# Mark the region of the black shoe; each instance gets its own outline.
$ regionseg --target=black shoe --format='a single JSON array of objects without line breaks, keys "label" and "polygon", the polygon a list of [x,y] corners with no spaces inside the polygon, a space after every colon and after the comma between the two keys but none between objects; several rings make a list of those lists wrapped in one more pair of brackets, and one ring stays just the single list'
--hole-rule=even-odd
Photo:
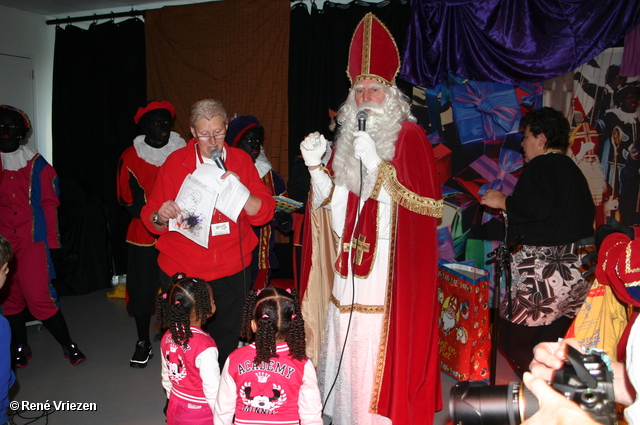
[{"label": "black shoe", "polygon": [[136,346],[135,352],[130,360],[130,367],[145,368],[149,360],[153,357],[153,353],[151,343],[148,341],[137,341]]},{"label": "black shoe", "polygon": [[64,356],[68,359],[72,365],[76,365],[86,360],[86,356],[81,352],[76,344],[73,342],[63,347],[63,352]]},{"label": "black shoe", "polygon": [[28,361],[32,358],[32,354],[31,349],[29,345],[18,345],[14,352],[13,361],[13,366],[21,368],[28,366]]}]

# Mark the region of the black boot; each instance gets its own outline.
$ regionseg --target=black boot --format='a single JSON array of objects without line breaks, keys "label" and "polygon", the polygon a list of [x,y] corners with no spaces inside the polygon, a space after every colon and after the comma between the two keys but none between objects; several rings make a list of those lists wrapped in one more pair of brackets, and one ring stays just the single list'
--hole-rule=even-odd
[{"label": "black boot", "polygon": [[86,360],[86,356],[83,354],[75,343],[71,342],[71,343],[63,347],[63,353],[65,357],[69,360],[72,365],[76,365]]},{"label": "black boot", "polygon": [[31,349],[27,341],[26,317],[27,309],[17,314],[5,316],[9,323],[12,334],[12,339],[11,343],[12,347],[12,366],[21,368],[27,366],[32,356]]},{"label": "black boot", "polygon": [[42,321],[43,324],[60,344],[63,348],[64,357],[68,359],[73,366],[87,359],[86,356],[82,353],[70,337],[67,325],[60,309],[51,317]]},{"label": "black boot", "polygon": [[150,340],[150,333],[149,331],[151,318],[150,314],[134,315],[138,337],[134,353],[130,360],[130,367],[137,368],[145,368],[148,362],[153,356],[152,346]]}]

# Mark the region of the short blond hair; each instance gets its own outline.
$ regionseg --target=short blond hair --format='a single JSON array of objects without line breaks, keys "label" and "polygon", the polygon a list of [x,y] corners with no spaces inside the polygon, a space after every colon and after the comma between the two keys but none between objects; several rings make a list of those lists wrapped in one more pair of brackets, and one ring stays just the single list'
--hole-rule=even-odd
[{"label": "short blond hair", "polygon": [[215,116],[221,116],[224,122],[227,123],[227,113],[224,107],[219,101],[212,99],[205,99],[195,102],[191,108],[190,121],[190,127],[195,128],[197,122],[204,118],[210,121]]}]

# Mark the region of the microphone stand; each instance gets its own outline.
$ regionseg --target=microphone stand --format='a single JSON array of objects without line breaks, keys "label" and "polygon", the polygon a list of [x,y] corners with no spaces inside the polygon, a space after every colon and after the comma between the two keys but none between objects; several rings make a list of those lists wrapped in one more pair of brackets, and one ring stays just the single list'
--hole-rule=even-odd
[{"label": "microphone stand", "polygon": [[498,331],[499,315],[501,280],[503,273],[505,278],[507,297],[510,290],[511,282],[510,255],[516,247],[522,244],[523,240],[523,236],[518,236],[508,245],[502,243],[494,250],[486,256],[494,259],[486,263],[496,262],[496,272],[494,275],[494,296],[492,306],[492,321],[491,344],[490,371],[490,385],[494,386],[496,383],[496,374],[498,346]]}]

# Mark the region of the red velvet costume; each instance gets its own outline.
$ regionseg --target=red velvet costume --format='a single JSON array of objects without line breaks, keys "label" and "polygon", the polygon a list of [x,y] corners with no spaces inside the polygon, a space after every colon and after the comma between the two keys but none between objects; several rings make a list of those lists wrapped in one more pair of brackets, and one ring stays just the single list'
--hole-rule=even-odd
[{"label": "red velvet costume", "polygon": [[[126,241],[129,245],[128,250],[126,301],[128,313],[133,316],[143,315],[150,317],[155,311],[155,300],[159,285],[157,256],[158,252],[155,247],[157,236],[153,234],[144,226],[140,213],[152,190],[160,167],[171,153],[186,146],[184,141],[176,132],[171,132],[168,143],[160,148],[154,148],[146,143],[146,134],[141,134],[135,138],[132,146],[128,147],[122,154],[118,163],[117,188],[118,201],[120,205],[125,206],[132,218],[127,231]],[[143,340],[149,340],[148,336],[142,334],[138,337]],[[145,326],[141,321],[140,326]],[[138,317],[137,321],[142,320]]]},{"label": "red velvet costume", "polygon": [[[350,228],[356,228],[353,238],[364,236],[367,245],[360,265],[352,266],[356,276],[371,276],[375,279],[386,279],[385,306],[364,313],[382,313],[381,337],[376,363],[376,369],[369,411],[390,418],[394,424],[432,423],[434,411],[442,408],[440,377],[438,361],[437,316],[437,217],[441,216],[443,207],[435,160],[431,146],[422,128],[405,120],[396,142],[394,159],[389,162],[382,161],[373,195],[365,203],[357,225],[354,213],[359,197],[350,191],[348,195],[345,234],[351,233]],[[375,276],[374,268],[377,234],[386,223],[379,223],[377,194],[383,186],[392,198],[389,224],[389,262],[386,276]],[[344,278],[348,270],[344,267],[348,257],[341,243],[334,270]],[[349,313],[351,299],[336,300],[335,285],[330,312],[339,306],[342,315]],[[360,344],[356,328],[351,330],[347,344]],[[356,298],[356,309],[367,308]]]},{"label": "red velvet costume", "polygon": [[2,305],[4,315],[14,315],[22,312],[27,305],[31,313],[39,320],[48,319],[58,312],[56,293],[50,282],[55,275],[48,249],[60,248],[60,238],[57,219],[58,195],[57,176],[55,171],[39,153],[27,146],[21,146],[17,151],[10,153],[2,153],[3,158],[20,156],[26,160],[26,165],[16,170],[5,168],[2,172],[2,178],[0,186],[0,233],[12,244],[15,260],[14,270],[10,273],[3,292],[8,294]]},{"label": "red velvet costume", "polygon": [[[393,264],[392,296],[386,357],[377,413],[391,418],[394,424],[420,423],[442,408],[440,376],[438,363],[437,298],[437,217],[431,212],[413,212],[404,206],[398,205],[395,233],[391,238],[395,245],[392,249]],[[391,163],[395,169],[398,182],[413,194],[438,201],[442,200],[441,189],[437,176],[437,167],[431,146],[422,128],[406,121],[397,139],[395,155]],[[442,215],[442,203],[438,214]],[[397,196],[391,195],[395,202]]]},{"label": "red velvet costume", "polygon": [[[134,207],[136,203],[141,203],[139,207],[140,209],[147,199],[147,195],[151,193],[156,177],[158,173],[159,167],[148,163],[139,157],[134,146],[130,146],[123,153],[118,164],[118,177],[117,194],[120,205],[130,207]],[[126,242],[132,244],[142,246],[154,246],[157,237],[144,227],[144,225],[139,215],[137,216],[132,213],[132,219],[127,231]]]},{"label": "red velvet costume", "polygon": [[229,222],[230,234],[209,237],[209,248],[205,248],[193,242],[177,232],[156,231],[148,218],[166,201],[175,199],[186,176],[195,171],[198,161],[196,142],[194,138],[188,142],[186,147],[175,152],[169,156],[159,171],[154,188],[148,201],[141,211],[144,225],[152,232],[160,235],[156,246],[160,252],[158,260],[161,269],[170,276],[180,272],[209,281],[238,273],[251,264],[253,250],[258,242],[251,225],[260,226],[272,220],[275,207],[275,202],[268,189],[260,179],[250,156],[242,150],[226,146],[225,166],[228,170],[235,172],[251,194],[259,198],[263,202],[257,215],[249,216],[243,209],[235,223],[218,211],[214,211],[212,222]]}]

